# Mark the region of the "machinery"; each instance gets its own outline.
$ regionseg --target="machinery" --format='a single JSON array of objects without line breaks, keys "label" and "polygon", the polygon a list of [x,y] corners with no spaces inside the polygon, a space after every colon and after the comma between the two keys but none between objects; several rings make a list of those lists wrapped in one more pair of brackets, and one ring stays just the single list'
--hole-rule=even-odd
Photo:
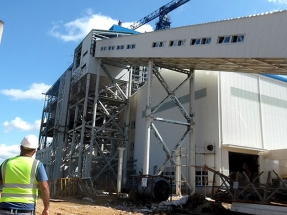
[{"label": "machinery", "polygon": [[134,30],[151,21],[158,17],[159,17],[159,21],[156,24],[156,31],[158,30],[162,30],[169,29],[170,27],[171,22],[169,18],[168,13],[179,7],[184,4],[190,1],[191,0],[174,0],[161,7],[157,10],[146,16],[129,27]]}]

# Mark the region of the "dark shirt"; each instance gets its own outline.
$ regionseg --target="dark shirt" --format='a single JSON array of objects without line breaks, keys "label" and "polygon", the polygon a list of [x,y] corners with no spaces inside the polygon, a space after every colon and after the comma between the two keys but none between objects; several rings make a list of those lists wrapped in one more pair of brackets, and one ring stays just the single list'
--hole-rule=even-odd
[{"label": "dark shirt", "polygon": [[[4,202],[0,203],[0,208],[5,208],[19,210],[35,210],[35,204],[21,203],[12,203],[14,202],[8,203],[2,203]],[[44,166],[42,162],[39,162],[38,169],[37,167],[36,174],[36,180],[39,182],[47,181],[48,179]],[[2,181],[2,171],[1,171],[3,162],[0,167],[0,181]]]}]

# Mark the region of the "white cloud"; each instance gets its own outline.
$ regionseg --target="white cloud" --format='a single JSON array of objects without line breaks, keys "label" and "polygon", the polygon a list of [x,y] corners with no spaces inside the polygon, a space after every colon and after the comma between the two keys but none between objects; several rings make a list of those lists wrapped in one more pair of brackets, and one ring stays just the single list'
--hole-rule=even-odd
[{"label": "white cloud", "polygon": [[51,86],[47,85],[43,83],[37,84],[39,83],[33,83],[28,90],[14,89],[5,89],[0,91],[3,94],[12,97],[12,99],[18,100],[23,99],[34,99],[39,100],[44,99],[45,96],[41,93],[46,93]]},{"label": "white cloud", "polygon": [[1,150],[0,157],[0,165],[5,159],[16,156],[20,154],[20,145],[14,145],[8,146],[4,144],[1,144],[0,147],[0,152]]},{"label": "white cloud", "polygon": [[4,132],[9,132],[13,130],[30,131],[36,131],[40,129],[40,126],[41,120],[37,120],[33,123],[31,124],[25,121],[19,117],[14,118],[16,119],[9,121],[11,122],[5,121],[3,124],[5,128]]},{"label": "white cloud", "polygon": [[[58,22],[60,23],[54,23],[54,25],[50,32],[51,35],[62,40],[66,42],[69,41],[77,41],[82,39],[93,29],[98,29],[107,30],[113,26],[111,25],[118,24],[118,20],[113,19],[110,17],[100,14],[93,14],[93,10],[89,9],[84,13],[82,18],[74,19],[76,20],[66,23]],[[147,24],[146,25],[139,27],[141,28],[136,29],[136,31],[143,32],[148,32],[153,31],[153,29],[151,25]],[[130,29],[130,25],[134,23],[131,22],[122,22],[122,26]]]},{"label": "white cloud", "polygon": [[287,0],[268,0],[268,2],[272,2],[282,4],[287,4]]}]

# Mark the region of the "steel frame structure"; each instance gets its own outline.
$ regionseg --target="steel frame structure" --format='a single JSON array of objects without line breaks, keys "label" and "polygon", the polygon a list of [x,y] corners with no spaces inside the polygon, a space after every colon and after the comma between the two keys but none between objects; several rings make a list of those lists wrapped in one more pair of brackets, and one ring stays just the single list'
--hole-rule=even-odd
[{"label": "steel frame structure", "polygon": [[[47,121],[45,125],[50,124],[49,129],[43,129],[42,137],[42,142],[47,143],[47,137],[54,137],[51,146],[51,159],[50,170],[53,178],[72,177],[90,178],[98,184],[108,177],[111,181],[116,182],[117,177],[118,159],[118,147],[123,148],[127,148],[130,109],[129,106],[129,101],[132,91],[132,78],[133,68],[146,67],[145,65],[112,65],[113,66],[123,68],[128,68],[129,76],[129,81],[116,80],[109,71],[107,65],[111,66],[110,62],[98,60],[98,67],[96,73],[87,73],[81,77],[76,74],[72,78],[71,73],[67,74],[60,79],[51,90],[51,95],[47,95],[47,104],[42,118],[42,122]],[[180,71],[178,70],[174,71],[184,73],[187,77],[173,90],[170,88],[160,72],[161,68],[154,64],[152,59],[150,59],[147,72],[147,82],[146,137],[145,155],[144,157],[143,174],[149,175],[149,160],[150,134],[154,134],[166,156],[156,175],[160,175],[169,161],[174,170],[176,167],[176,163],[174,159],[174,152],[180,148],[188,136],[189,138],[189,153],[188,176],[181,175],[181,180],[186,182],[190,189],[194,188],[195,178],[195,152],[193,138],[194,126],[192,105],[193,99],[190,95],[189,111],[185,110],[175,93],[185,84],[189,83],[189,94],[192,95],[193,87],[193,69]],[[154,121],[170,124],[174,124],[186,127],[186,131],[173,147],[169,149],[163,137],[157,129]],[[172,100],[180,112],[184,116],[185,121],[172,120],[153,116],[156,112],[164,103],[169,98]],[[151,107],[151,79],[154,74],[168,95],[154,107]],[[125,185],[129,176],[127,172],[127,156],[125,151],[123,182]],[[106,75],[99,75],[101,69]],[[59,120],[56,124],[54,120]],[[41,148],[48,147],[46,145]],[[171,68],[164,68],[171,70]]]},{"label": "steel frame structure", "polygon": [[[143,174],[149,175],[149,166],[150,144],[150,133],[152,132],[158,141],[166,156],[166,158],[162,165],[157,172],[156,175],[160,175],[163,171],[169,160],[174,171],[176,168],[176,162],[173,157],[176,150],[180,148],[182,144],[185,140],[188,135],[189,137],[189,145],[188,143],[190,159],[188,166],[188,173],[187,178],[181,173],[181,179],[186,182],[191,192],[194,192],[193,188],[195,188],[195,153],[194,134],[193,136],[194,129],[194,125],[192,105],[194,101],[193,100],[192,96],[190,96],[189,107],[189,111],[186,111],[179,99],[176,96],[175,92],[181,88],[185,83],[189,82],[189,95],[192,95],[193,89],[193,77],[194,71],[191,67],[190,71],[182,70],[184,71],[176,71],[181,72],[187,75],[186,79],[182,82],[173,90],[169,87],[167,83],[163,77],[160,73],[160,68],[154,64],[152,59],[150,58],[148,66],[147,92],[146,107],[146,134],[143,170]],[[182,136],[174,146],[172,149],[169,149],[163,138],[157,129],[153,121],[157,121],[166,123],[171,124],[181,125],[186,127],[186,130]],[[186,121],[179,121],[161,118],[159,117],[154,117],[155,113],[169,97],[175,104]],[[153,74],[158,80],[168,95],[154,107],[151,107],[151,80]],[[171,68],[165,68],[171,70]]]},{"label": "steel frame structure", "polygon": [[[126,120],[128,113],[129,96],[130,91],[129,82],[114,79],[111,75],[103,62],[99,62],[99,67],[101,67],[107,76],[100,76],[99,73],[100,68],[98,68],[97,74],[88,73],[84,76],[71,87],[72,92],[70,97],[69,114],[70,130],[68,131],[71,141],[68,145],[72,145],[68,154],[69,164],[69,176],[76,175],[83,178],[91,177],[94,182],[105,172],[109,172],[114,180],[118,177],[116,173],[118,154],[117,147],[125,147],[127,140],[127,129]],[[81,88],[80,91],[74,93],[74,90]]]},{"label": "steel frame structure", "polygon": [[[116,181],[117,175],[117,171],[118,147],[126,147],[128,132],[129,110],[129,99],[131,92],[131,81],[127,81],[117,80],[111,76],[105,64],[99,60],[99,64],[96,73],[87,73],[80,78],[78,75],[74,75],[75,81],[71,76],[71,71],[65,73],[54,85],[47,93],[43,111],[40,137],[41,149],[49,148],[51,155],[50,168],[51,178],[73,177],[90,178],[95,182],[103,173],[107,173],[112,181]],[[50,145],[46,144],[49,137],[53,139]],[[132,69],[127,70],[131,79]],[[100,68],[104,71],[105,75],[100,75]]]}]

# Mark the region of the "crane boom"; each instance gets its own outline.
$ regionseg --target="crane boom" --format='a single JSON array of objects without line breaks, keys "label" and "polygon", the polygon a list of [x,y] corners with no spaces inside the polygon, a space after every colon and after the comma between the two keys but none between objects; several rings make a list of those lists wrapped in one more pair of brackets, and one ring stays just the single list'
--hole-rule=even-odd
[{"label": "crane boom", "polygon": [[[134,30],[147,23],[158,17],[159,17],[159,22],[164,19],[164,18],[167,14],[168,13],[186,3],[191,0],[174,0],[161,7],[157,10],[153,12],[147,16],[146,16],[140,20],[136,22],[132,25],[129,27]],[[158,28],[157,30],[159,30]]]}]

